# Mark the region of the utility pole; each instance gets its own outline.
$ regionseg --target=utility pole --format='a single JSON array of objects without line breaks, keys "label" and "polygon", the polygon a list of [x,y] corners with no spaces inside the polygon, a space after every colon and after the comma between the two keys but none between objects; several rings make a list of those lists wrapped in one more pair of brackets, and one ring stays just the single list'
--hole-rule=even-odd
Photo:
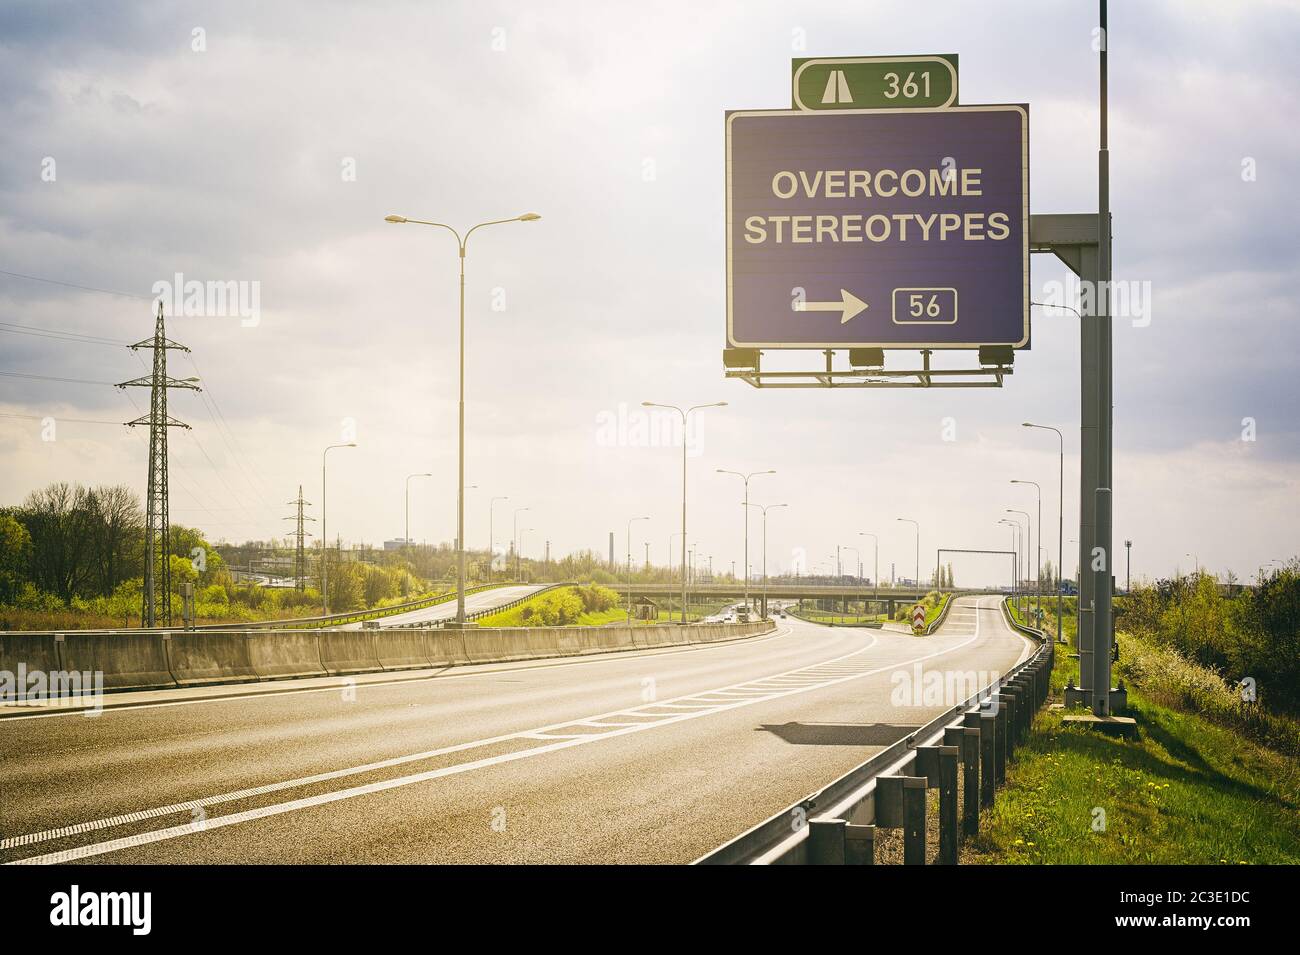
[{"label": "utility pole", "polygon": [[295,541],[295,589],[301,593],[305,588],[306,566],[304,539],[308,535],[304,528],[304,521],[314,521],[314,518],[304,516],[304,506],[310,504],[303,499],[302,486],[300,485],[297,499],[286,503],[296,506],[296,516],[286,517],[282,519],[296,521],[295,530],[293,534]]},{"label": "utility pole", "polygon": [[120,389],[133,386],[150,388],[150,413],[124,424],[132,426],[148,425],[150,430],[146,509],[141,627],[171,626],[170,555],[167,428],[174,427],[189,429],[189,425],[167,414],[167,392],[169,388],[201,390],[196,384],[198,378],[174,379],[167,376],[166,355],[168,349],[190,352],[188,348],[166,337],[163,308],[159,302],[153,337],[129,346],[132,351],[149,348],[153,351],[152,374],[117,384]]},{"label": "utility pole", "polygon": [[1125,592],[1127,596],[1131,592],[1131,549],[1132,543],[1131,539],[1125,539],[1126,555],[1126,585]]}]

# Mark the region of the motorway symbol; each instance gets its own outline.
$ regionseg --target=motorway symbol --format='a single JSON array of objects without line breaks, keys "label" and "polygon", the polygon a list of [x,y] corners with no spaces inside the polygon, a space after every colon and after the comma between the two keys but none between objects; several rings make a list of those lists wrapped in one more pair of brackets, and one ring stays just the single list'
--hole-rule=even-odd
[{"label": "motorway symbol", "polygon": [[847,79],[843,70],[831,70],[828,75],[825,89],[821,100],[821,104],[853,104],[853,99],[848,87]]},{"label": "motorway symbol", "polygon": [[1023,348],[1029,344],[1028,108],[1019,104],[914,109],[807,111],[763,110],[729,112],[726,118],[727,346],[733,348],[973,348],[995,345]]},{"label": "motorway symbol", "polygon": [[844,324],[869,307],[867,303],[863,301],[845,289],[840,289],[841,300],[821,302],[795,301],[792,306],[794,311],[818,311],[839,312],[843,313],[839,323]]},{"label": "motorway symbol", "polygon": [[792,107],[798,110],[833,110],[849,108],[916,108],[939,109],[955,105],[957,101],[957,54],[944,55],[861,57],[833,57],[801,58],[792,60]]}]

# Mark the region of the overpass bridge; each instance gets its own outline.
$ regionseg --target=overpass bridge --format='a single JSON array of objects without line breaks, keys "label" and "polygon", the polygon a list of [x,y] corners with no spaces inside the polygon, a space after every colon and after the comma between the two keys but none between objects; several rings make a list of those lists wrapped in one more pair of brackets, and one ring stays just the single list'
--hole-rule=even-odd
[{"label": "overpass bridge", "polygon": [[[987,594],[989,589],[917,587],[913,586],[877,587],[858,583],[844,584],[822,584],[783,579],[768,581],[766,585],[751,582],[747,590],[751,600],[758,604],[765,595],[768,600],[828,600],[841,605],[850,602],[878,605],[892,615],[898,606],[914,603],[935,590],[956,595]],[[681,597],[681,583],[654,583],[620,582],[608,586],[622,597],[657,599]],[[746,589],[743,581],[714,582],[687,587],[688,600],[708,601],[714,599],[744,599]]]}]

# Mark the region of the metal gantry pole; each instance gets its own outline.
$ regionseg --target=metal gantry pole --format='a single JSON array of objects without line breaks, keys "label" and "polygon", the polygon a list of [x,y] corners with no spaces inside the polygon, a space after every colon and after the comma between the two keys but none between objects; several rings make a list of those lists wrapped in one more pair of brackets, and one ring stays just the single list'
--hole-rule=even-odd
[{"label": "metal gantry pole", "polygon": [[1095,610],[1093,622],[1093,669],[1094,673],[1092,711],[1097,717],[1110,715],[1113,563],[1112,557],[1113,483],[1112,459],[1113,421],[1113,353],[1111,307],[1112,254],[1111,241],[1108,125],[1108,43],[1107,0],[1100,0],[1101,49],[1099,78],[1100,128],[1098,158],[1098,259],[1100,285],[1096,297],[1098,312],[1098,388],[1097,443],[1098,465],[1098,485],[1096,493],[1096,543],[1100,566],[1095,576]]}]

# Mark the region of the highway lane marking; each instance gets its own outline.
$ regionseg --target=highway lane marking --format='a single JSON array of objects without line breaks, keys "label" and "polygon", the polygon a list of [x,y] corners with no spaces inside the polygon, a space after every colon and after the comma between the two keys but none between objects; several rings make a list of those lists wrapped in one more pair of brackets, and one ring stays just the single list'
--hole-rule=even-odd
[{"label": "highway lane marking", "polygon": [[[516,739],[556,739],[546,744],[414,774],[226,815],[207,818],[200,824],[191,823],[12,861],[8,865],[62,863],[145,845],[380,792],[510,762],[600,740],[606,740],[748,706],[826,688],[953,653],[977,641],[979,627],[969,638],[944,649],[860,672],[831,677],[818,683],[771,692],[764,696],[739,699],[710,708],[670,715],[653,721],[625,726],[606,733],[538,737],[581,721],[569,720],[528,730],[311,776],[156,808],[1,840],[0,848],[10,848],[130,823],[297,787]],[[874,636],[871,644],[838,657],[789,672],[809,671],[863,654],[876,646]],[[636,714],[640,706],[585,717],[589,720]],[[663,702],[673,702],[695,698],[695,693]]]},{"label": "highway lane marking", "polygon": [[[277,688],[223,696],[104,707],[101,715],[147,709],[202,704],[210,704],[313,693],[337,693],[341,688],[354,685],[356,689],[398,687],[433,681],[458,680],[528,671],[557,669],[590,664],[623,662],[693,652],[731,649],[738,645],[754,646],[794,634],[794,628],[787,624],[768,634],[755,637],[741,637],[716,643],[690,645],[673,648],[650,648],[616,651],[570,659],[559,657],[547,659],[564,662],[541,662],[525,665],[503,664],[471,664],[467,666],[494,666],[498,668],[459,673],[447,671],[452,667],[434,668],[438,671],[428,676],[397,678],[389,680],[351,682],[355,677],[339,678],[339,682],[321,687],[292,686],[290,681],[270,680],[247,685]],[[9,721],[78,716],[84,717],[84,709],[62,708],[57,711],[9,716],[0,714],[0,726]],[[1,709],[12,704],[0,704]]]}]

